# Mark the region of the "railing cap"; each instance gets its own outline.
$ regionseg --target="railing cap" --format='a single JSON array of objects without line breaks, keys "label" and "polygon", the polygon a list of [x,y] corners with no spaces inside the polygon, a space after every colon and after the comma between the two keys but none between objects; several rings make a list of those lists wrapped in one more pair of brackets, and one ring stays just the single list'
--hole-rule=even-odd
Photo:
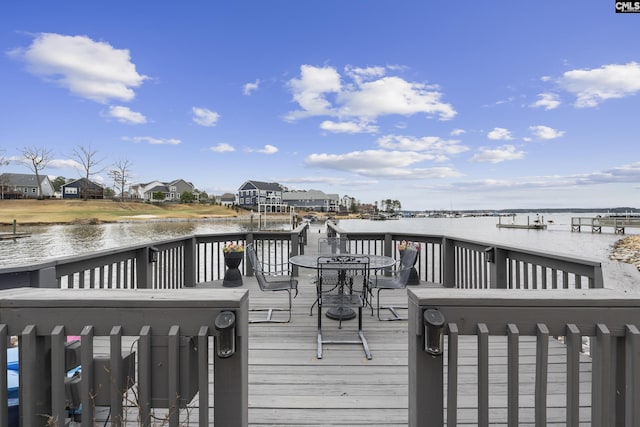
[{"label": "railing cap", "polygon": [[600,307],[604,306],[613,307],[640,307],[640,294],[635,297],[624,292],[608,289],[588,289],[582,290],[574,289],[531,290],[511,289],[507,290],[501,289],[459,289],[453,288],[435,289],[408,289],[409,300],[415,305],[426,307],[460,306],[507,307],[530,307],[541,305],[547,307],[560,306],[567,306],[569,302],[573,307]]}]

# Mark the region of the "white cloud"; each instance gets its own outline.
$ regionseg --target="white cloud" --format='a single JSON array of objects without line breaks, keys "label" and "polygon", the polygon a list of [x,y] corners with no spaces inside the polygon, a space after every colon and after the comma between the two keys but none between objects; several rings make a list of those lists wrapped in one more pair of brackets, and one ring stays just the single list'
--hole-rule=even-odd
[{"label": "white cloud", "polygon": [[212,111],[205,108],[197,107],[192,108],[193,117],[192,121],[199,125],[209,127],[215,127],[220,117],[218,113]]},{"label": "white cloud", "polygon": [[609,64],[596,69],[589,69],[573,70],[565,72],[558,82],[560,87],[576,96],[575,107],[595,107],[601,102],[610,99],[621,98],[633,95],[640,91],[640,64],[633,62],[626,64]]},{"label": "white cloud", "polygon": [[383,148],[393,150],[412,151],[433,154],[435,161],[443,161],[448,160],[448,156],[462,153],[470,149],[464,145],[460,145],[458,140],[446,140],[438,137],[430,136],[418,138],[417,137],[394,135],[386,135],[378,139],[378,145]]},{"label": "white cloud", "polygon": [[562,189],[575,188],[581,186],[586,186],[604,184],[615,184],[636,183],[640,181],[640,162],[636,162],[607,170],[581,174],[544,176],[514,177],[504,180],[489,179],[459,182],[444,186],[440,186],[439,190],[456,191],[482,191],[527,190],[557,188]]},{"label": "white cloud", "polygon": [[106,103],[111,100],[130,101],[136,96],[133,89],[141,85],[148,77],[137,73],[135,65],[131,61],[129,51],[125,49],[117,49],[104,42],[97,42],[85,36],[69,36],[51,33],[40,33],[35,38],[32,44],[26,48],[18,48],[9,52],[9,56],[22,60],[27,64],[27,70],[33,74],[67,89],[75,95],[101,103]]},{"label": "white cloud", "polygon": [[513,139],[512,135],[510,131],[504,128],[495,128],[487,134],[487,137],[492,140],[511,140]]},{"label": "white cloud", "polygon": [[255,82],[251,83],[246,83],[243,88],[243,95],[247,96],[251,95],[251,93],[259,89],[260,80],[258,78]]},{"label": "white cloud", "polygon": [[546,140],[555,139],[563,136],[565,133],[564,131],[560,131],[547,126],[540,125],[536,126],[530,126],[529,129],[531,130],[535,137]]},{"label": "white cloud", "polygon": [[370,122],[374,121],[380,116],[396,114],[408,116],[418,113],[424,113],[430,116],[436,116],[442,120],[452,119],[457,113],[451,105],[441,101],[442,95],[435,86],[407,81],[399,77],[385,75],[385,69],[381,67],[357,68],[347,66],[346,73],[354,83],[342,84],[340,73],[331,67],[316,67],[309,65],[302,65],[300,78],[290,79],[289,86],[293,95],[293,99],[301,109],[287,113],[285,120],[293,121],[308,117],[323,116],[346,118],[355,118],[359,121]]},{"label": "white cloud", "polygon": [[259,149],[254,149],[248,148],[243,151],[250,153],[255,152],[269,155],[277,153],[279,150],[278,148],[272,145],[268,144],[266,144],[263,148]]},{"label": "white cloud", "polygon": [[182,141],[178,139],[169,139],[157,138],[145,136],[139,137],[123,137],[122,139],[126,141],[137,143],[147,143],[151,145],[178,145],[182,143]]},{"label": "white cloud", "polygon": [[553,93],[543,93],[538,95],[538,100],[530,106],[535,107],[541,107],[547,110],[552,110],[558,107],[560,103],[558,95]]},{"label": "white cloud", "polygon": [[262,149],[258,150],[257,151],[257,152],[265,154],[273,154],[279,151],[278,148],[272,145],[266,144]]},{"label": "white cloud", "polygon": [[333,115],[331,103],[325,98],[326,94],[339,92],[341,88],[340,76],[334,68],[328,67],[319,68],[306,65],[301,65],[301,78],[289,80],[288,84],[292,91],[294,100],[298,103],[302,110],[290,112],[285,118],[291,121],[306,117],[321,115]]},{"label": "white cloud", "polygon": [[434,155],[407,151],[368,150],[364,151],[356,151],[344,154],[329,154],[325,153],[309,155],[305,160],[305,164],[310,167],[319,168],[349,172],[368,177],[383,177],[389,179],[400,179],[417,180],[460,176],[461,174],[452,168],[448,167],[422,168],[411,168],[415,164],[427,160],[434,160]]},{"label": "white cloud", "polygon": [[143,124],[147,122],[146,118],[142,113],[132,111],[130,108],[122,106],[110,106],[107,115],[109,117],[114,118],[120,122],[124,123],[137,124]]},{"label": "white cloud", "polygon": [[235,151],[235,148],[229,144],[225,143],[218,143],[218,144],[209,148],[210,151],[221,153],[226,152],[231,152]]},{"label": "white cloud", "polygon": [[[47,168],[54,169],[75,169],[80,171],[84,170],[82,165],[78,161],[71,159],[54,159],[47,163]],[[26,164],[24,159],[20,160]]]},{"label": "white cloud", "polygon": [[365,122],[337,122],[326,120],[328,121],[324,121],[320,124],[320,128],[327,131],[335,133],[349,133],[353,134],[358,133],[375,133],[379,130],[377,126],[371,125]]},{"label": "white cloud", "polygon": [[485,147],[479,147],[479,153],[474,155],[470,161],[473,162],[482,163],[486,162],[495,164],[505,161],[521,159],[524,157],[525,151],[516,151],[516,147],[512,145],[502,145],[504,146],[497,147],[493,149]]},{"label": "white cloud", "polygon": [[345,73],[355,81],[359,85],[364,81],[369,81],[383,76],[387,73],[385,67],[368,67],[364,68],[349,66],[345,67]]},{"label": "white cloud", "polygon": [[466,131],[462,129],[455,129],[449,134],[452,136],[459,136],[465,133],[466,133]]}]

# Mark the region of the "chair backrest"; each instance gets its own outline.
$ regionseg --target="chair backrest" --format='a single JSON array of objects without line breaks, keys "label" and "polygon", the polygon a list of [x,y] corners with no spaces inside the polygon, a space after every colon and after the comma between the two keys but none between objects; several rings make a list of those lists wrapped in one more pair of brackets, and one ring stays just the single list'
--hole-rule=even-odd
[{"label": "chair backrest", "polygon": [[328,237],[326,238],[319,238],[318,243],[318,254],[349,254],[349,238],[333,237]]},{"label": "chair backrest", "polygon": [[[361,279],[362,285],[366,284],[369,273],[370,260],[368,256],[362,255],[337,254],[335,255],[322,255],[318,257],[318,278],[319,292],[323,292],[321,288],[327,285],[334,287],[337,282],[352,284],[356,283],[356,278]],[[325,279],[329,278],[328,283]]]},{"label": "chair backrest", "polygon": [[403,285],[401,286],[406,286],[410,277],[412,268],[417,258],[418,252],[415,248],[409,247],[404,249],[401,257],[399,266],[397,270],[397,273],[394,279],[397,283]]},{"label": "chair backrest", "polygon": [[263,289],[266,287],[266,280],[262,266],[262,265],[258,258],[253,244],[248,244],[245,248],[246,254],[254,272],[254,276],[258,282],[260,288]]}]

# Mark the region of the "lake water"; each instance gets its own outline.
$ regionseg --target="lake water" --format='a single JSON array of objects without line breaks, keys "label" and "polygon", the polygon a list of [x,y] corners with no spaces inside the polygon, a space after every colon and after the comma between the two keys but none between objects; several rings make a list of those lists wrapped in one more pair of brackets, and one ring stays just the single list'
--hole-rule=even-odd
[{"label": "lake water", "polygon": [[[634,266],[609,260],[613,244],[624,236],[614,234],[612,228],[603,228],[602,234],[594,233],[586,226],[581,233],[571,231],[571,216],[593,217],[597,214],[576,214],[544,214],[544,221],[553,220],[546,230],[533,230],[497,228],[498,217],[432,218],[410,218],[382,221],[360,220],[340,220],[337,225],[348,231],[388,231],[433,234],[443,234],[449,236],[538,250],[546,253],[566,255],[602,262],[605,286],[629,292],[640,292],[640,274]],[[255,230],[258,224],[247,220],[217,220],[133,222],[92,225],[65,225],[18,227],[19,231],[28,231],[32,233],[31,237],[0,241],[0,267],[30,264],[50,259],[137,244],[142,244],[166,239],[198,234],[219,233]],[[535,214],[515,216],[515,223],[524,224],[537,218]],[[288,229],[288,224],[274,222],[266,225],[271,228]],[[325,227],[324,223],[314,223],[311,232],[322,231]],[[640,229],[628,228],[626,234],[640,234]],[[502,217],[503,222],[512,222],[511,218]],[[3,227],[0,231],[11,231],[11,227]]]}]

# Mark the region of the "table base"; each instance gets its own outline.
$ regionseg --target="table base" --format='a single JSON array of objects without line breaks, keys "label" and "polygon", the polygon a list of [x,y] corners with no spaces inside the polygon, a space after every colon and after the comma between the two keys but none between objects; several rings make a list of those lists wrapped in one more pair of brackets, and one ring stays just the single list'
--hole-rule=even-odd
[{"label": "table base", "polygon": [[331,307],[326,312],[326,317],[335,320],[348,320],[352,319],[356,317],[356,311],[348,307]]}]

